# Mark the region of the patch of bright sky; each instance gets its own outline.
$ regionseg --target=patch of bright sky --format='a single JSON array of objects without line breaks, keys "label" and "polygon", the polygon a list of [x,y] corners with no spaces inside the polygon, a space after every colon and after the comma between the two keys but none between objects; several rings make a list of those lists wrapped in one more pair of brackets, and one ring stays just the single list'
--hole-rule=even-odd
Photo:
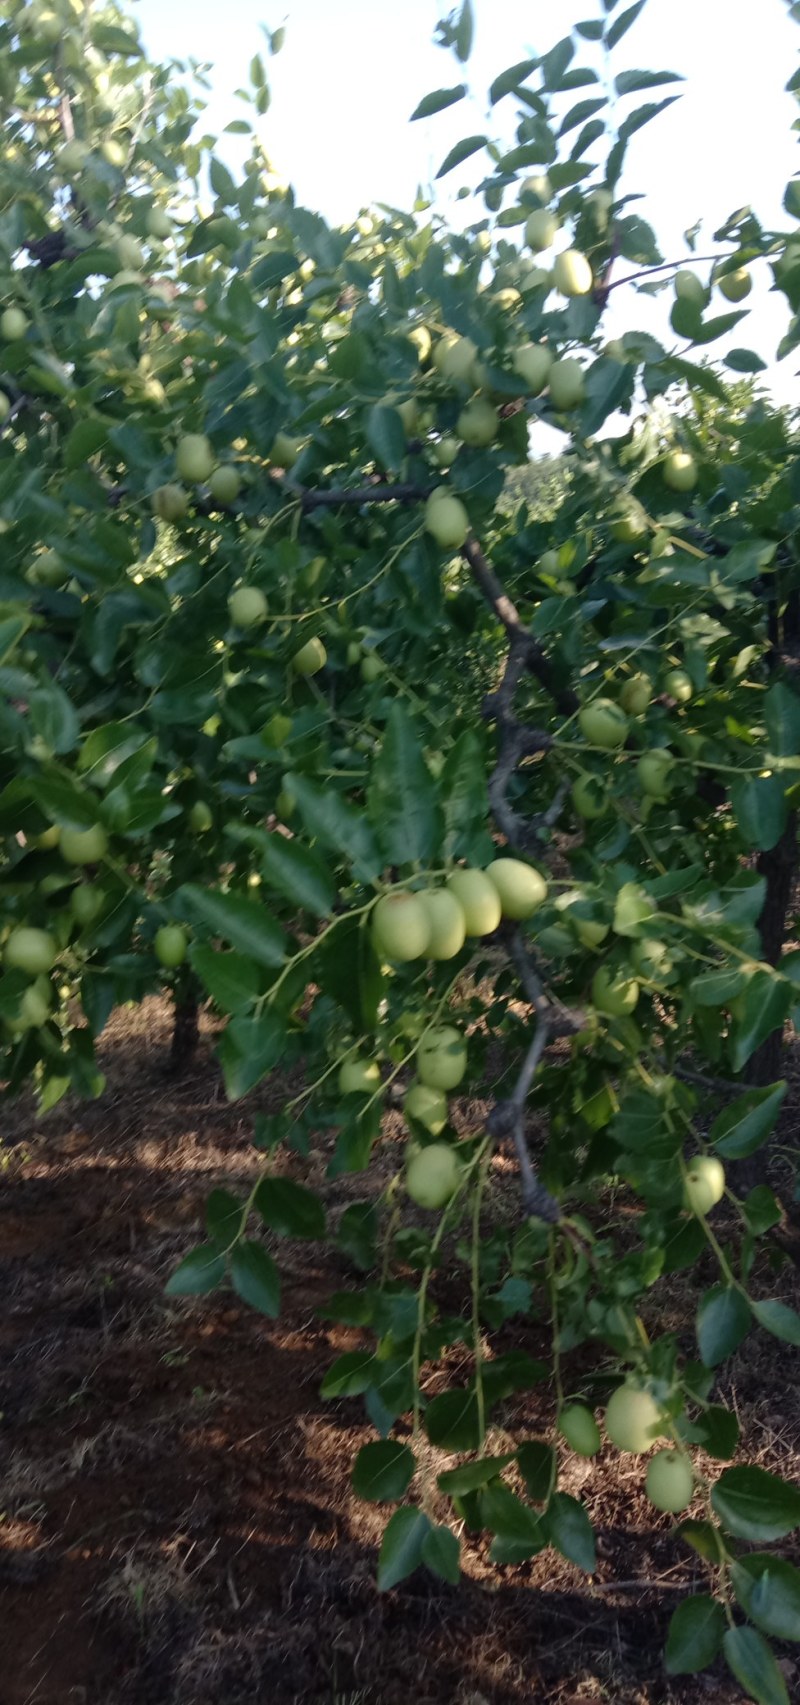
[{"label": "patch of bright sky", "polygon": [[[298,199],[333,222],[349,221],[364,206],[377,201],[408,209],[421,185],[428,190],[448,149],[463,135],[482,130],[504,142],[512,140],[513,96],[489,112],[486,91],[495,74],[528,54],[546,52],[578,19],[601,16],[601,0],[473,0],[477,28],[473,53],[466,70],[431,41],[436,21],[449,7],[435,0],[292,0],[288,10],[265,13],[263,0],[139,0],[136,9],[148,51],[155,59],[192,57],[213,63],[207,125],[213,134],[247,111],[233,91],[247,84],[250,57],[266,46],[260,24],[287,24],[285,48],[267,64],[273,102],[257,131],[278,169],[293,182]],[[795,101],[784,89],[797,64],[800,35],[784,0],[651,0],[612,56],[612,75],[633,68],[680,71],[686,83],[627,98],[620,106],[621,116],[644,101],[680,91],[682,98],[632,139],[622,189],[646,197],[636,208],[653,225],[666,259],[689,258],[682,232],[703,218],[698,254],[714,252],[713,231],[734,209],[750,203],[768,230],[793,226],[781,206],[785,184],[798,168]],[[709,347],[714,356],[732,345],[753,347],[771,364],[767,380],[779,401],[795,402],[796,355],[774,367],[771,361],[789,316],[784,298],[771,290],[771,273],[759,262],[747,318],[729,339]],[[654,300],[623,289],[613,294],[605,323],[609,336],[635,326],[675,342],[667,323],[671,289]],[[467,80],[471,97],[434,118],[409,125],[408,118],[423,93]],[[479,181],[482,157],[477,155],[437,186],[437,203],[463,223],[467,206],[453,202],[459,186]],[[219,151],[231,163],[241,160],[236,138],[222,138]],[[603,64],[590,44],[579,42],[577,63]],[[561,97],[564,109],[593,89]],[[587,155],[601,163],[600,144]]]}]

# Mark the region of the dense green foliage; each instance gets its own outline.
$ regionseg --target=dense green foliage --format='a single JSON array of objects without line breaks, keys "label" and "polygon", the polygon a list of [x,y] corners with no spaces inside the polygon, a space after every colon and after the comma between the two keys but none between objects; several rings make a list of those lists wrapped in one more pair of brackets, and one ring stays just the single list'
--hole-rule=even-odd
[{"label": "dense green foliage", "polygon": [[[1,4],[0,413],[0,776],[1,1074],[12,1091],[32,1082],[44,1111],[69,1089],[100,1093],[94,1046],[114,1006],[164,987],[208,998],[226,1021],[218,1050],[228,1096],[243,1097],[273,1069],[302,1061],[306,1088],[277,1117],[254,1121],[265,1173],[248,1202],[217,1191],[208,1204],[207,1235],[170,1280],[172,1294],[207,1292],[224,1281],[269,1316],[280,1306],[275,1237],[327,1235],[323,1202],[273,1165],[280,1144],[305,1157],[321,1133],[336,1132],[330,1175],[368,1169],[387,1088],[408,1082],[409,1182],[347,1209],[334,1235],[362,1276],[329,1310],[376,1340],[330,1368],[326,1395],[362,1394],[379,1438],[359,1454],[353,1481],[363,1496],[400,1504],[387,1525],[378,1578],[388,1589],[421,1563],[456,1580],[459,1542],[414,1477],[418,1437],[464,1459],[438,1477],[458,1519],[491,1532],[498,1565],[553,1547],[591,1570],[594,1540],[583,1506],[559,1490],[555,1440],[524,1440],[499,1454],[493,1428],[510,1393],[550,1379],[560,1406],[598,1390],[564,1393],[560,1358],[588,1340],[604,1350],[602,1394],[620,1380],[608,1432],[621,1449],[672,1441],[647,1474],[657,1508],[678,1512],[690,1501],[692,1445],[727,1463],[737,1452],[736,1416],[710,1399],[717,1367],[754,1328],[800,1344],[800,1317],[751,1286],[756,1247],[782,1212],[767,1184],[729,1195],[743,1234],[723,1246],[708,1220],[726,1184],[719,1165],[751,1157],[772,1133],[786,1084],[747,1082],[759,1052],[799,1008],[800,953],[778,956],[762,932],[773,855],[793,856],[800,700],[780,672],[781,629],[797,591],[800,463],[794,420],[758,392],[759,357],[742,345],[714,367],[705,350],[744,319],[749,267],[768,268],[787,301],[786,355],[800,342],[799,182],[786,189],[787,229],[772,232],[742,208],[714,235],[715,259],[675,289],[669,346],[635,330],[636,286],[628,284],[631,330],[606,344],[602,318],[619,263],[674,290],[653,231],[619,183],[629,143],[675,94],[671,72],[624,72],[611,91],[595,67],[642,10],[604,3],[548,53],[499,74],[490,94],[501,138],[516,108],[514,140],[469,136],[441,166],[478,176],[473,224],[453,232],[423,203],[332,228],[279,182],[255,139],[240,183],[202,136],[186,82],[145,60],[131,19],[114,5]],[[703,1668],[723,1649],[732,1671],[763,1705],[788,1697],[764,1635],[800,1638],[800,1575],[757,1551],[800,1523],[800,1494],[760,1470],[735,1466],[693,1486],[706,1507],[683,1532],[709,1566],[710,1592],[676,1612],[666,1657],[673,1673]],[[648,1337],[640,1311],[661,1276],[694,1263],[711,1245],[720,1277],[698,1297],[697,1360],[686,1361],[673,1334]],[[521,1172],[521,1211],[482,1222],[494,1145],[514,1141]],[[520,1316],[553,1321],[553,1361],[493,1347],[492,1333]],[[487,1130],[456,1139],[447,1094],[463,1087],[495,1100]],[[427,1396],[426,1368],[455,1343],[472,1347],[470,1383]],[[559,463],[530,467],[528,425],[539,416],[565,435]],[[436,1312],[436,1273],[444,1261],[464,1274],[464,1317]],[[469,61],[472,13],[469,0],[438,31],[462,67]],[[597,1427],[571,1404],[561,1435],[591,1455]],[[602,1198],[611,1179],[638,1203],[634,1235]],[[525,1102],[548,1130],[534,1171],[526,1148]],[[257,112],[268,106],[267,70],[259,58],[249,68]],[[425,97],[420,116],[456,103],[462,84]],[[502,1080],[486,1080],[502,1042]]]}]

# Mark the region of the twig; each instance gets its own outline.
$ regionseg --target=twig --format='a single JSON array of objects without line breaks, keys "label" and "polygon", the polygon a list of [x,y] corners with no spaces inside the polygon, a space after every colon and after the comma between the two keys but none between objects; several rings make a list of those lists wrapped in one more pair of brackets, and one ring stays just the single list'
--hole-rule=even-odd
[{"label": "twig", "polygon": [[356,488],[311,489],[303,487],[290,480],[284,479],[282,483],[287,491],[299,499],[302,509],[306,512],[319,508],[349,505],[361,506],[367,504],[388,502],[411,503],[425,501],[435,486],[423,486],[416,482],[379,482]]},{"label": "twig", "polygon": [[710,263],[729,258],[726,254],[717,254],[702,256],[690,255],[679,260],[659,263],[640,269],[637,273],[628,275],[615,280],[604,287],[606,294],[612,290],[630,282],[637,282],[639,278],[663,271],[678,270],[689,264],[696,265]]}]

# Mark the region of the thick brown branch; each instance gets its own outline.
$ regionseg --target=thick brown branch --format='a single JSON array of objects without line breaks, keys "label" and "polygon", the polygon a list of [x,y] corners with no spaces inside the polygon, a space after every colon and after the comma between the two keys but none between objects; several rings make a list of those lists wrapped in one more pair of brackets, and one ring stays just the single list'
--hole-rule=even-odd
[{"label": "thick brown branch", "polygon": [[529,673],[539,680],[558,710],[568,716],[578,708],[579,701],[572,689],[561,687],[557,672],[537,641],[525,626],[514,603],[509,597],[474,537],[470,535],[463,548],[463,555],[483,596],[493,609],[512,642],[510,659],[501,686],[494,696],[501,709],[508,709],[523,673]]}]

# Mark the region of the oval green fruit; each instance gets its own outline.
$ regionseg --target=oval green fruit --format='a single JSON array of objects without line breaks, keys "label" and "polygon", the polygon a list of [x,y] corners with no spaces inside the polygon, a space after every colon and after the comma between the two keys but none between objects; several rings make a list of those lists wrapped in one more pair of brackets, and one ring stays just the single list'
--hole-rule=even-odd
[{"label": "oval green fruit", "polygon": [[675,274],[674,283],[675,294],[678,299],[686,301],[700,310],[705,306],[706,298],[706,291],[700,279],[690,269],[681,269]]},{"label": "oval green fruit", "polygon": [[543,252],[551,247],[559,229],[559,222],[555,215],[547,208],[537,208],[530,213],[525,226],[525,237],[529,247],[536,253]]},{"label": "oval green fruit", "polygon": [[4,947],[4,962],[8,968],[22,970],[33,977],[49,972],[56,960],[58,948],[55,939],[49,932],[30,926],[17,926],[10,934]]},{"label": "oval green fruit", "polygon": [[209,491],[213,499],[222,506],[228,506],[235,501],[241,488],[241,479],[238,469],[232,465],[227,463],[214,468],[208,480]]},{"label": "oval green fruit", "polygon": [[71,911],[77,922],[83,927],[90,925],[103,909],[106,897],[103,889],[93,883],[81,883],[72,889],[69,902]]},{"label": "oval green fruit", "polygon": [[466,935],[473,937],[480,937],[493,933],[500,923],[502,914],[500,897],[497,889],[489,877],[482,871],[470,868],[454,870],[448,878],[448,888],[460,905],[465,919]]},{"label": "oval green fruit", "polygon": [[628,715],[637,716],[643,715],[649,706],[652,696],[652,685],[648,676],[642,673],[638,673],[626,680],[620,692],[620,703],[623,709]]},{"label": "oval green fruit", "polygon": [[427,498],[424,515],[424,527],[442,549],[457,550],[465,543],[469,530],[469,517],[463,504],[444,488],[438,488]]},{"label": "oval green fruit", "polygon": [[458,417],[456,428],[459,437],[467,445],[474,448],[484,448],[493,442],[497,436],[499,424],[498,412],[488,400],[477,397],[464,406]]},{"label": "oval green fruit", "polygon": [[721,293],[729,302],[738,303],[743,300],[749,295],[752,288],[752,279],[747,267],[740,267],[718,277],[717,282]]},{"label": "oval green fruit", "polygon": [[353,1058],[342,1061],[338,1075],[338,1087],[340,1095],[357,1094],[371,1094],[379,1087],[381,1080],[380,1069],[377,1061]]},{"label": "oval green fruit", "polygon": [[678,668],[674,668],[666,672],[663,681],[663,690],[678,703],[683,704],[687,703],[693,698],[694,690],[691,678],[685,670]]},{"label": "oval green fruit", "polygon": [[165,924],[158,929],[154,938],[154,949],[157,960],[165,969],[175,969],[183,963],[186,957],[188,939],[185,931],[178,924]]},{"label": "oval green fruit", "polygon": [[576,1403],[568,1405],[560,1411],[557,1424],[559,1431],[576,1454],[586,1457],[595,1456],[600,1449],[602,1441],[599,1427],[591,1411],[584,1405]]},{"label": "oval green fruit", "polygon": [[724,1167],[716,1156],[701,1155],[693,1158],[686,1170],[684,1181],[684,1201],[687,1208],[698,1217],[704,1217],[723,1198],[726,1183]]},{"label": "oval green fruit", "polygon": [[689,452],[675,449],[667,455],[662,466],[664,482],[673,491],[685,493],[690,491],[697,485],[698,475],[697,463]]},{"label": "oval green fruit", "polygon": [[102,825],[96,824],[84,831],[66,826],[62,830],[59,846],[60,853],[65,862],[75,865],[86,865],[98,863],[105,855],[108,847],[108,836]]},{"label": "oval green fruit", "polygon": [[590,293],[594,282],[592,269],[588,260],[582,252],[574,249],[567,249],[555,257],[553,268],[553,281],[556,289],[567,298],[581,297]]},{"label": "oval green fruit", "polygon": [[429,923],[429,940],[427,950],[427,956],[436,961],[446,961],[455,956],[463,946],[466,934],[466,921],[463,909],[456,896],[446,888],[423,891],[417,896],[424,908]]},{"label": "oval green fruit", "polygon": [[272,749],[278,749],[284,745],[291,735],[293,724],[291,718],[277,711],[267,722],[261,732],[261,738],[266,746]]},{"label": "oval green fruit", "polygon": [[460,336],[453,332],[446,332],[436,344],[433,354],[433,366],[442,377],[453,383],[465,384],[472,382],[474,365],[478,352],[475,344],[470,338]]},{"label": "oval green fruit", "polygon": [[213,822],[213,816],[210,808],[204,800],[196,800],[189,810],[189,823],[192,830],[198,833],[205,833],[211,829]]},{"label": "oval green fruit", "polygon": [[16,1021],[11,1026],[14,1031],[20,1031],[42,1027],[47,1021],[52,1009],[52,995],[49,984],[45,977],[39,977],[36,982],[25,989],[22,995]]},{"label": "oval green fruit", "polygon": [[430,926],[427,911],[419,896],[400,889],[380,897],[373,909],[371,923],[373,944],[380,956],[402,963],[418,959],[427,953],[430,939]]},{"label": "oval green fruit", "polygon": [[452,1026],[432,1026],[424,1032],[416,1051],[417,1071],[420,1081],[428,1087],[444,1091],[452,1090],[463,1080],[467,1066],[467,1044],[461,1032]]},{"label": "oval green fruit", "polygon": [[303,447],[303,440],[289,435],[281,431],[276,434],[270,452],[270,460],[274,465],[287,470],[291,469],[298,459]]},{"label": "oval green fruit", "polygon": [[673,979],[674,964],[672,952],[666,943],[654,937],[643,937],[631,943],[631,961],[637,977],[646,982],[658,985],[666,984]]},{"label": "oval green fruit", "polygon": [[215,456],[209,439],[204,434],[188,434],[179,438],[176,448],[175,458],[177,470],[181,478],[193,484],[202,483],[208,480],[215,468]]},{"label": "oval green fruit", "polygon": [[460,1181],[460,1169],[455,1152],[447,1144],[435,1143],[421,1149],[415,1150],[408,1159],[406,1170],[406,1189],[412,1200],[419,1206],[428,1210],[436,1210],[445,1206],[455,1194]]},{"label": "oval green fruit", "polygon": [[636,771],[639,784],[645,794],[655,799],[662,801],[668,797],[672,783],[672,774],[676,760],[672,753],[663,749],[654,749],[645,753],[637,762]]},{"label": "oval green fruit", "polygon": [[610,1440],[618,1449],[637,1454],[646,1452],[662,1430],[662,1418],[660,1410],[649,1392],[627,1380],[613,1394],[609,1401],[605,1416],[605,1430]]},{"label": "oval green fruit", "polygon": [[583,369],[579,361],[572,357],[563,357],[553,363],[549,373],[548,384],[550,399],[556,410],[568,410],[577,406],[584,398],[584,378]]},{"label": "oval green fruit", "polygon": [[372,684],[383,675],[385,666],[382,659],[373,651],[364,656],[360,666],[360,674],[363,681],[367,684]]},{"label": "oval green fruit", "polygon": [[527,388],[534,395],[538,395],[547,384],[549,375],[553,365],[553,357],[548,347],[543,344],[526,343],[516,350],[513,357],[513,369],[521,377]]},{"label": "oval green fruit", "polygon": [[265,594],[257,587],[243,586],[235,589],[228,599],[228,608],[232,622],[240,628],[246,629],[259,624],[267,617],[268,606]]},{"label": "oval green fruit", "polygon": [[293,656],[291,660],[291,668],[294,673],[302,677],[310,677],[320,671],[325,665],[327,661],[327,652],[321,639],[316,636],[307,641]]},{"label": "oval green fruit", "polygon": [[409,1087],[404,1099],[403,1107],[406,1118],[423,1126],[430,1134],[437,1136],[445,1127],[448,1121],[448,1104],[445,1092],[415,1080]]},{"label": "oval green fruit", "polygon": [[578,778],[571,788],[571,797],[574,809],[579,816],[588,821],[595,820],[602,816],[608,808],[609,804],[608,790],[600,777],[584,772]]},{"label": "oval green fruit", "polygon": [[579,711],[578,720],[581,731],[588,743],[606,750],[612,750],[620,747],[624,744],[629,732],[629,721],[623,710],[611,699],[600,697],[592,700]]},{"label": "oval green fruit", "polygon": [[19,341],[24,337],[28,329],[29,322],[27,316],[20,308],[12,306],[4,310],[0,316],[0,336],[6,341]]},{"label": "oval green fruit", "polygon": [[691,1501],[694,1488],[694,1477],[690,1462],[678,1450],[663,1450],[656,1453],[649,1462],[646,1477],[646,1491],[649,1501],[659,1510],[666,1513],[677,1514],[683,1511]]},{"label": "oval green fruit", "polygon": [[493,861],[487,868],[486,874],[498,892],[504,917],[514,920],[522,920],[531,917],[546,899],[548,890],[546,881],[536,869],[515,858],[501,858]]},{"label": "oval green fruit", "polygon": [[175,483],[167,483],[157,488],[152,495],[151,504],[154,513],[158,518],[172,524],[184,517],[188,510],[189,498],[185,488]]},{"label": "oval green fruit", "polygon": [[636,1007],[639,997],[639,984],[625,966],[616,967],[600,966],[592,979],[591,993],[592,1002],[597,1011],[611,1017],[620,1017],[629,1015]]}]

